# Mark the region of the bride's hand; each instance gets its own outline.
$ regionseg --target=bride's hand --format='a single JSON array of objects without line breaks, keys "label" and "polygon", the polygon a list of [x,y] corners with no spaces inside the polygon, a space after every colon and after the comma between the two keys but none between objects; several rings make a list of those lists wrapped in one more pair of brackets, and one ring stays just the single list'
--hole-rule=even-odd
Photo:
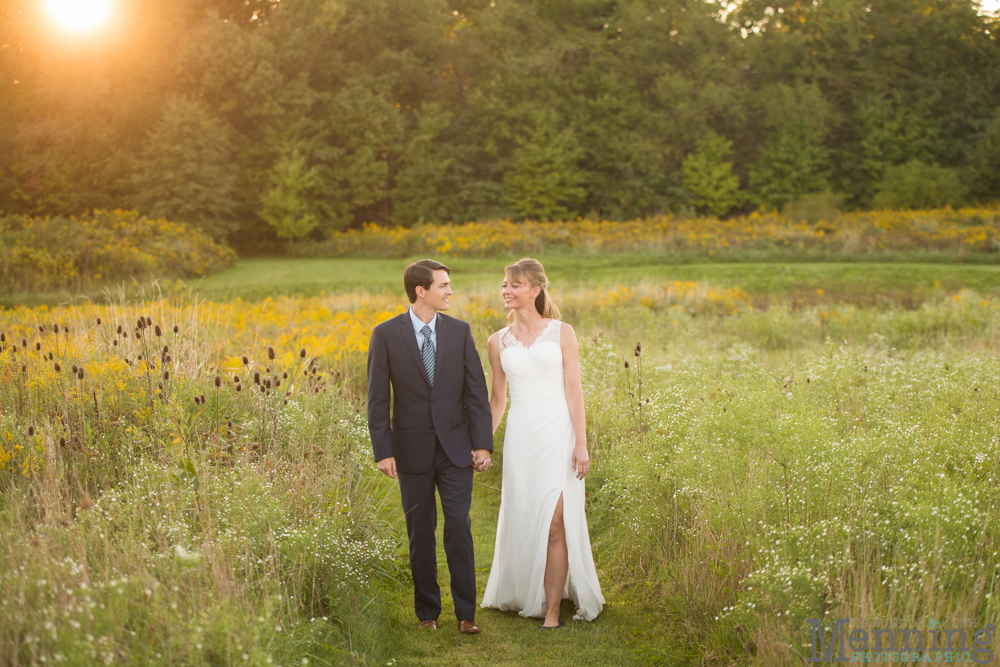
[{"label": "bride's hand", "polygon": [[573,457],[573,468],[576,472],[577,478],[583,480],[590,468],[590,458],[585,445],[578,445],[574,448]]}]

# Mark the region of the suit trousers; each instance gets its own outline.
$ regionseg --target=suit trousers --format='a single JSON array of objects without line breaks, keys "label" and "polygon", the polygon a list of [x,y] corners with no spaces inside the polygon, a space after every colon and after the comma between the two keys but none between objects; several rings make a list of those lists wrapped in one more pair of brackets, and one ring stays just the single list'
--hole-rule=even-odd
[{"label": "suit trousers", "polygon": [[398,473],[403,509],[405,513],[409,544],[410,564],[414,585],[415,611],[419,620],[436,620],[441,612],[441,596],[437,576],[436,541],[437,514],[435,498],[435,487],[440,496],[444,520],[444,547],[451,579],[451,591],[457,619],[473,621],[476,605],[475,565],[470,513],[473,483],[473,470],[471,466],[457,467],[437,441],[431,470],[421,474]]}]

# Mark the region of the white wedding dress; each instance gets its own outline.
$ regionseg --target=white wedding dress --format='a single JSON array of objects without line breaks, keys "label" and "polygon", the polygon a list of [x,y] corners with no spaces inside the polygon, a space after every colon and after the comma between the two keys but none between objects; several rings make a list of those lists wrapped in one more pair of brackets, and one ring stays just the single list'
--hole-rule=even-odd
[{"label": "white wedding dress", "polygon": [[575,435],[565,393],[559,321],[553,320],[527,349],[505,327],[500,333],[500,361],[508,381],[511,399],[504,440],[502,488],[494,557],[481,607],[519,612],[524,617],[544,617],[546,608],[544,584],[549,529],[559,496],[563,493],[563,514],[570,572],[562,597],[573,601],[576,607],[575,619],[593,620],[602,610],[604,601],[593,560],[585,512],[585,483],[577,478],[572,466]]}]

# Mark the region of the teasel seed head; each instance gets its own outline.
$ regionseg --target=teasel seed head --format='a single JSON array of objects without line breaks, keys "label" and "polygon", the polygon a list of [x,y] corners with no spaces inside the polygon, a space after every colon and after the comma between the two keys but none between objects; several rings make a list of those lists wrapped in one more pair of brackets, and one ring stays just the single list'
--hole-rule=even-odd
[{"label": "teasel seed head", "polygon": [[155,335],[158,337],[162,336],[162,331],[159,325],[155,325],[154,330]]},{"label": "teasel seed head", "polygon": [[34,426],[29,424],[28,429],[28,435],[29,437],[33,437],[35,432]]},{"label": "teasel seed head", "polygon": [[66,439],[62,435],[59,439],[59,444],[60,448],[64,448],[66,444]]},{"label": "teasel seed head", "polygon": [[135,327],[139,330],[140,330],[146,327],[145,321],[143,317],[140,317],[137,321],[137,327]]},{"label": "teasel seed head", "polygon": [[22,373],[26,373],[27,369],[26,365],[22,365],[21,369],[22,371]]},{"label": "teasel seed head", "polygon": [[55,362],[54,366],[54,370],[57,372],[61,372],[61,367],[59,363],[57,362]]},{"label": "teasel seed head", "polygon": [[43,325],[39,325],[39,327],[38,328],[40,333],[44,333],[44,329],[45,330]]},{"label": "teasel seed head", "polygon": [[263,393],[266,391],[266,387],[262,384],[260,384],[258,385],[261,392]]},{"label": "teasel seed head", "polygon": [[54,333],[59,333],[60,328],[58,323],[54,323],[53,325],[53,329]]},{"label": "teasel seed head", "polygon": [[122,326],[120,325],[118,325],[116,330],[118,334],[122,334],[123,330]]},{"label": "teasel seed head", "polygon": [[624,364],[625,369],[628,369],[629,367],[629,362],[627,361],[625,361]]},{"label": "teasel seed head", "polygon": [[169,346],[165,344],[163,347],[162,352],[163,354],[167,354],[169,351]]},{"label": "teasel seed head", "polygon": [[102,320],[99,316],[96,320],[97,325],[100,326],[102,325]]},{"label": "teasel seed head", "polygon": [[269,389],[272,385],[272,383],[270,378],[269,378],[265,380],[264,385]]},{"label": "teasel seed head", "polygon": [[634,355],[639,358],[641,351],[641,344],[642,343],[638,342],[637,343],[634,350]]},{"label": "teasel seed head", "polygon": [[200,397],[195,395],[193,399],[195,404],[198,405],[200,404]]},{"label": "teasel seed head", "polygon": [[165,380],[169,380],[170,378],[170,374],[169,370],[167,370],[163,372],[163,379]]},{"label": "teasel seed head", "polygon": [[123,331],[122,334],[123,338],[128,338],[129,335],[127,331]]},{"label": "teasel seed head", "polygon": [[270,367],[266,367],[266,373],[270,374],[271,373],[271,369]]},{"label": "teasel seed head", "polygon": [[80,498],[79,505],[81,509],[86,510],[93,508],[94,504],[92,500],[87,496],[85,495]]},{"label": "teasel seed head", "polygon": [[239,384],[241,381],[239,376],[238,375],[234,375],[233,378],[234,383]]},{"label": "teasel seed head", "polygon": [[78,368],[76,364],[73,364],[71,368],[73,374],[77,374],[78,370]]},{"label": "teasel seed head", "polygon": [[0,342],[6,342],[6,337],[5,333],[0,333]]},{"label": "teasel seed head", "polygon": [[242,358],[242,362],[244,366],[248,366],[249,362],[248,357],[244,355]]},{"label": "teasel seed head", "polygon": [[177,333],[179,332],[179,328],[178,325],[174,325],[173,328],[173,333]]},{"label": "teasel seed head", "polygon": [[85,373],[83,368],[80,368],[78,372],[78,378],[82,381],[85,377]]},{"label": "teasel seed head", "polygon": [[282,382],[278,379],[275,379],[274,387],[280,387],[281,383]]},{"label": "teasel seed head", "polygon": [[28,345],[26,338],[22,338],[22,346],[20,347],[27,349]]},{"label": "teasel seed head", "polygon": [[117,347],[118,343],[117,339],[114,339],[112,343],[113,347]]},{"label": "teasel seed head", "polygon": [[238,384],[236,387],[236,390],[238,393],[242,391],[242,385]]},{"label": "teasel seed head", "polygon": [[267,351],[269,360],[273,360],[277,357],[276,356],[275,352],[272,346],[268,346]]},{"label": "teasel seed head", "polygon": [[286,379],[288,378],[288,374],[287,372],[283,372],[282,377],[282,379]]},{"label": "teasel seed head", "polygon": [[255,384],[260,385],[260,373],[256,371],[255,371],[253,376],[254,382]]},{"label": "teasel seed head", "polygon": [[41,350],[41,346],[40,342],[36,342],[36,351],[40,351]]},{"label": "teasel seed head", "polygon": [[201,401],[203,404],[207,402],[206,397],[204,393],[203,392],[200,396]]},{"label": "teasel seed head", "polygon": [[214,382],[214,383],[217,388],[222,386],[222,382],[221,377],[217,376],[216,375]]},{"label": "teasel seed head", "polygon": [[300,358],[305,358],[306,356],[306,349],[304,348],[302,348],[299,354]]}]

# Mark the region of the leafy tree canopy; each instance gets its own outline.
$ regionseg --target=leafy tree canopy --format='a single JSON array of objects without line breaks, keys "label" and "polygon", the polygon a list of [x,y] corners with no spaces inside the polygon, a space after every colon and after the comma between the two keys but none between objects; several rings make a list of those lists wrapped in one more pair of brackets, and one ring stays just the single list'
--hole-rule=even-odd
[{"label": "leafy tree canopy", "polygon": [[244,249],[269,249],[280,230],[309,239],[367,222],[396,225],[502,217],[551,219],[584,215],[618,220],[694,207],[721,214],[787,205],[824,191],[840,195],[845,209],[873,206],[893,170],[914,161],[953,170],[972,185],[968,198],[996,200],[997,110],[1000,106],[1000,62],[994,18],[979,13],[974,0],[744,0],[726,14],[723,3],[688,0],[186,0],[169,3],[140,0],[122,6],[117,28],[71,41],[57,38],[36,2],[12,0],[0,9],[0,212],[61,215],[133,204],[143,213],[186,219]]}]

